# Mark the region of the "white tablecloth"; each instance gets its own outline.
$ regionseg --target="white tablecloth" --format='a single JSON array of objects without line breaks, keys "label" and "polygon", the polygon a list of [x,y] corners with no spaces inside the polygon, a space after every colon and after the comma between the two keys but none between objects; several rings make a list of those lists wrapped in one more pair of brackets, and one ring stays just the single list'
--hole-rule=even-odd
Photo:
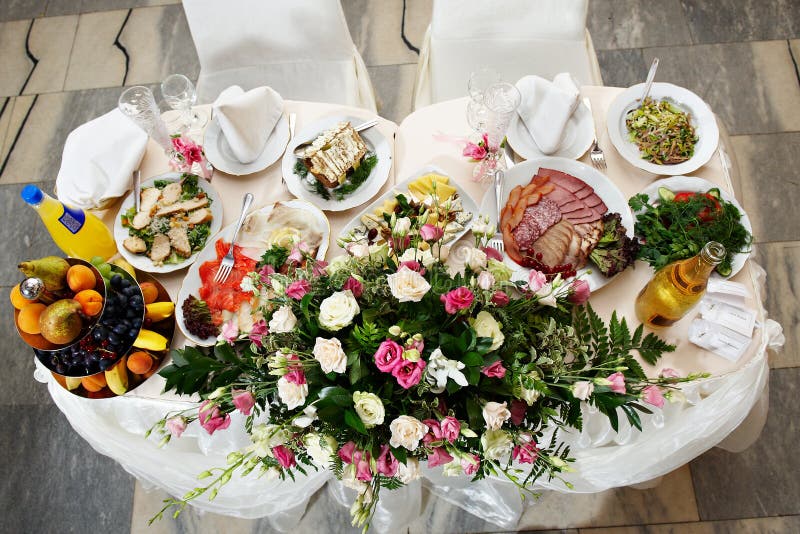
[{"label": "white tablecloth", "polygon": [[[584,431],[560,436],[572,446],[575,471],[564,477],[575,486],[570,491],[560,482],[539,482],[539,488],[558,491],[591,492],[644,483],[671,471],[723,441],[745,419],[764,391],[768,376],[767,346],[781,343],[780,326],[767,319],[761,302],[763,271],[750,261],[735,278],[750,289],[749,305],[758,309],[760,323],[749,351],[737,362],[730,362],[690,344],[685,337],[690,317],[661,333],[679,349],[663,358],[656,368],[645,366],[651,374],[667,366],[682,372],[709,371],[713,378],[685,386],[686,403],[669,404],[642,419],[644,432],[629,428],[623,416],[619,432],[612,431],[605,417],[584,409]],[[101,400],[84,399],[67,392],[40,366],[36,378],[46,382],[55,402],[78,433],[99,452],[117,460],[131,474],[178,497],[199,484],[195,475],[211,467],[224,466],[226,454],[250,444],[236,413],[229,429],[209,436],[194,423],[183,436],[160,450],[155,439],[144,440],[145,431],[168,412],[193,406],[193,399],[162,392],[164,380],[157,375],[123,397]],[[466,98],[423,108],[406,118],[399,127],[383,119],[377,128],[395,141],[394,167],[385,190],[425,165],[434,164],[456,179],[479,204],[486,186],[471,181],[472,164],[462,157],[460,147],[433,134],[465,135],[468,131],[465,116]],[[421,512],[420,482],[437,495],[504,528],[514,528],[524,508],[517,488],[504,479],[491,479],[470,485],[468,477],[445,478],[441,469],[424,469],[424,479],[394,492],[384,491],[372,526],[380,532],[401,529]],[[331,480],[333,493],[348,507],[352,496],[326,472],[313,472],[292,482],[235,476],[211,503],[202,497],[192,504],[200,509],[245,518],[268,517],[276,528],[289,531],[296,523],[312,494]],[[262,172],[242,178],[215,173],[212,183],[224,200],[224,225],[231,223],[238,214],[244,192],[251,191],[256,197],[255,207],[291,197],[281,183],[279,163]],[[605,111],[620,89],[585,87],[582,92],[591,99],[601,143],[607,151],[609,176],[629,198],[654,178],[628,164],[616,154],[605,133]],[[614,308],[634,325],[633,297],[651,275],[648,265],[638,264],[591,297],[592,305],[607,318]],[[297,129],[325,115],[342,114],[369,117],[368,111],[329,105],[286,101],[287,112],[297,112]],[[167,171],[166,160],[157,145],[151,143],[141,167],[146,178]],[[741,449],[757,437],[764,419],[762,415],[726,445],[730,450]],[[717,156],[694,174],[729,190],[733,187],[725,182]],[[329,214],[334,239],[344,224],[361,210]],[[178,292],[183,272],[160,277],[174,298]],[[104,217],[111,225],[117,208],[110,209]],[[185,340],[178,334],[172,346],[181,347]]]}]

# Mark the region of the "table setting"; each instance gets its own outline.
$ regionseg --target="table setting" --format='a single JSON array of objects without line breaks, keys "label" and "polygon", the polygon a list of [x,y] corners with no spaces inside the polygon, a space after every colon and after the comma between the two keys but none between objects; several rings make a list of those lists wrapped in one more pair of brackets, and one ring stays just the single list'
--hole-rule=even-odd
[{"label": "table setting", "polygon": [[[179,114],[165,123],[151,90],[133,86],[120,95],[119,108],[80,127],[67,139],[55,199],[30,191],[22,197],[40,216],[67,258],[19,258],[23,279],[10,295],[20,336],[35,350],[36,374],[79,435],[139,479],[172,495],[151,519],[167,521],[187,506],[238,517],[266,517],[278,530],[291,530],[313,495],[326,484],[350,511],[354,527],[384,531],[400,530],[419,512],[422,483],[429,491],[504,528],[513,528],[536,491],[586,492],[648,484],[725,440],[733,450],[758,437],[759,424],[742,423],[763,393],[768,377],[767,349],[782,345],[780,325],[767,318],[762,304],[763,271],[751,260],[752,226],[733,190],[721,132],[711,108],[693,92],[668,83],[637,84],[629,88],[579,86],[570,73],[505,80],[487,68],[473,73],[464,97],[420,108],[397,125],[364,109],[285,99],[271,87],[228,87],[209,105],[195,106],[191,80],[170,76],[161,86],[163,97]],[[71,247],[95,222],[106,230],[118,250],[93,253]],[[54,216],[41,206],[62,201]],[[56,234],[53,219],[71,230]],[[71,313],[48,311],[59,303]]]}]

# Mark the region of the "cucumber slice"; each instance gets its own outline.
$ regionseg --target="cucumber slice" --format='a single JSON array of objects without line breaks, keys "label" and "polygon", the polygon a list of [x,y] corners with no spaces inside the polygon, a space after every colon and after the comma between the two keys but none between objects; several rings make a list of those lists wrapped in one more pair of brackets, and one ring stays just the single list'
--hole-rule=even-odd
[{"label": "cucumber slice", "polygon": [[706,192],[709,196],[710,195],[719,200],[722,197],[718,188],[713,188]]},{"label": "cucumber slice", "polygon": [[665,187],[658,187],[658,195],[662,201],[670,201],[674,200],[675,196],[674,192]]},{"label": "cucumber slice", "polygon": [[716,267],[716,271],[722,276],[726,277],[730,275],[732,271],[732,267],[728,264],[724,265],[721,264]]}]

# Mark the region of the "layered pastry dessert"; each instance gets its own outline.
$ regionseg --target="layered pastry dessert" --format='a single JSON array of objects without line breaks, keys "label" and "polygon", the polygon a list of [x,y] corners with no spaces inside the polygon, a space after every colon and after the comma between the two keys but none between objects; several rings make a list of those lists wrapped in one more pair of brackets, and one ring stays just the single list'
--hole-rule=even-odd
[{"label": "layered pastry dessert", "polygon": [[328,188],[336,188],[344,182],[350,170],[358,167],[367,152],[367,147],[360,135],[355,131],[350,122],[340,122],[333,127],[320,134],[304,152],[304,163],[309,172],[323,185]]}]

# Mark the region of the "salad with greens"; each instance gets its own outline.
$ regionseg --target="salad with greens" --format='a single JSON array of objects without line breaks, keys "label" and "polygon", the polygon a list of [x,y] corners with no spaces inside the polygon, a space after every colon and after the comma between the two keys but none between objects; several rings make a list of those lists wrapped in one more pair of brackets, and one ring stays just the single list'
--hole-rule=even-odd
[{"label": "salad with greens", "polygon": [[698,141],[695,129],[691,122],[691,115],[685,112],[666,100],[655,101],[647,96],[641,106],[628,112],[625,122],[629,133],[629,140],[637,145],[640,151],[642,158],[655,164],[664,165],[678,164],[688,160],[694,155],[695,146]]}]

